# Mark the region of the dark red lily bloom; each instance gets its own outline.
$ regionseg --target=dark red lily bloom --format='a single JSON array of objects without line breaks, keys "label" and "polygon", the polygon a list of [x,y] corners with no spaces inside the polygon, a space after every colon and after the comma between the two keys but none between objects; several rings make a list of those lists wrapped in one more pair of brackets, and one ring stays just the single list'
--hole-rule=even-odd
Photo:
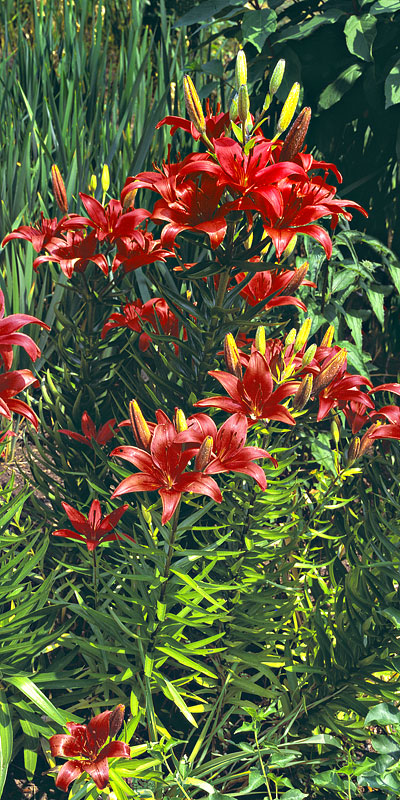
[{"label": "dark red lily bloom", "polygon": [[[88,551],[92,552],[100,543],[122,539],[123,537],[115,532],[114,529],[129,506],[125,504],[121,507],[102,517],[100,504],[97,499],[92,502],[87,517],[77,510],[65,502],[61,503],[63,508],[75,530],[67,529],[58,529],[52,533],[55,536],[62,536],[82,542],[86,544]],[[131,540],[133,538],[127,535]]]},{"label": "dark red lily bloom", "polygon": [[15,395],[30,385],[38,385],[38,381],[34,376],[30,370],[23,369],[4,373],[0,377],[0,416],[3,416],[10,420],[12,412],[19,414],[29,420],[34,426],[37,431],[38,428],[38,418],[31,408],[24,402],[18,399],[14,399]]},{"label": "dark red lily bloom", "polygon": [[[205,116],[206,134],[209,140],[213,140],[220,137],[230,126],[230,121],[229,112],[224,113],[220,111],[220,105],[218,102],[215,116],[212,112],[209,99],[206,100],[206,112]],[[191,134],[193,138],[197,141],[201,136],[190,120],[177,116],[167,116],[156,125],[156,130],[164,125],[171,125],[170,133],[171,137],[179,128]]]},{"label": "dark red lily bloom", "polygon": [[331,216],[331,229],[337,225],[339,214],[349,220],[353,217],[344,207],[349,206],[356,209],[367,217],[367,212],[356,202],[348,200],[340,200],[335,197],[336,189],[326,183],[322,177],[313,177],[304,181],[295,182],[287,178],[279,182],[278,187],[282,197],[282,213],[271,213],[271,205],[265,205],[259,204],[258,209],[264,218],[263,226],[266,233],[272,240],[279,260],[295,233],[302,233],[308,235],[320,242],[326,253],[328,259],[332,252],[332,243],[328,232],[322,227],[313,223],[322,217]]},{"label": "dark red lily bloom", "polygon": [[56,781],[56,787],[68,792],[69,785],[85,772],[92,778],[98,789],[105,789],[109,781],[108,758],[130,758],[130,746],[122,741],[110,741],[106,744],[107,740],[113,738],[118,732],[123,722],[125,706],[119,705],[114,709],[103,712],[92,718],[88,725],[78,724],[71,722],[67,723],[69,734],[58,734],[51,736],[49,740],[51,752],[54,757],[61,756],[72,760],[67,761],[59,770]]},{"label": "dark red lily bloom", "polygon": [[240,413],[234,414],[228,418],[218,431],[212,419],[205,414],[199,413],[188,418],[188,429],[177,436],[177,441],[203,444],[209,436],[212,440],[208,462],[203,470],[206,475],[228,472],[236,472],[248,475],[255,479],[261,489],[265,490],[267,485],[263,469],[258,465],[253,463],[254,459],[263,458],[269,458],[277,467],[277,461],[264,449],[252,446],[245,446],[248,428],[246,416]]},{"label": "dark red lily bloom", "polygon": [[96,254],[97,241],[94,232],[87,235],[82,231],[67,231],[65,238],[54,238],[46,245],[47,255],[38,256],[33,263],[35,271],[41,263],[52,261],[60,264],[61,271],[70,279],[75,270],[80,273],[84,272],[89,262],[94,262],[101,269],[106,277],[109,271],[107,260],[103,254]]},{"label": "dark red lily bloom", "polygon": [[50,331],[49,326],[33,316],[24,314],[15,314],[4,317],[5,308],[3,292],[0,289],[0,356],[3,361],[5,369],[9,370],[12,364],[13,353],[12,348],[15,345],[23,347],[33,361],[40,356],[40,350],[30,336],[17,332],[23,326],[30,323],[37,324]]},{"label": "dark red lily bloom", "polygon": [[59,220],[56,218],[46,219],[41,212],[41,222],[36,226],[20,226],[5,237],[2,242],[2,246],[14,239],[21,239],[29,241],[38,253],[43,249],[45,249],[52,238],[66,229],[79,228],[85,225],[85,219],[76,214],[72,214]]},{"label": "dark red lily bloom", "polygon": [[95,229],[96,238],[100,241],[107,239],[111,244],[115,239],[127,236],[132,236],[135,229],[142,221],[150,217],[150,212],[144,209],[137,209],[124,213],[124,208],[120,201],[112,198],[105,207],[98,201],[89,195],[80,192],[80,197],[89,217],[85,222]]},{"label": "dark red lily bloom", "polygon": [[229,208],[228,204],[219,205],[223,191],[223,187],[217,187],[215,179],[207,175],[203,175],[201,181],[185,180],[177,186],[175,179],[158,190],[162,197],[154,206],[152,218],[156,223],[162,224],[165,220],[168,224],[163,228],[161,235],[162,245],[170,248],[174,245],[177,235],[184,230],[197,231],[208,235],[212,249],[216,249],[220,245],[224,238],[227,226],[225,217]]},{"label": "dark red lily bloom", "polygon": [[[352,402],[361,403],[369,408],[374,409],[374,404],[371,398],[364,392],[359,390],[359,386],[363,385],[368,386],[373,386],[368,378],[358,375],[351,374],[346,371],[347,360],[345,351],[342,351],[343,355],[342,362],[330,381],[328,385],[318,392],[319,406],[317,417],[317,421],[324,419],[334,407],[344,408],[348,404]],[[338,357],[339,354],[333,347],[331,352],[320,365],[320,371],[317,375],[315,381],[315,386],[318,386],[319,377],[329,369],[329,365]]]},{"label": "dark red lily bloom", "polygon": [[[115,313],[111,315],[103,327],[101,335],[103,339],[111,329],[118,327],[125,327],[142,334],[139,338],[139,347],[142,352],[146,351],[151,344],[152,340],[150,335],[144,332],[140,320],[147,322],[153,327],[155,333],[158,334],[160,328],[163,334],[179,338],[179,319],[172,312],[163,298],[152,298],[144,304],[139,300],[126,304],[123,308],[122,313]],[[185,329],[183,329],[183,340],[187,340],[187,334]],[[179,353],[179,345],[174,343],[175,351]]]},{"label": "dark red lily bloom", "polygon": [[[301,266],[296,270],[284,270],[280,272],[267,270],[255,273],[249,282],[239,293],[251,307],[265,300],[264,310],[279,306],[288,305],[294,305],[305,311],[307,310],[305,304],[299,299],[291,295],[291,291],[296,290],[291,288],[295,281],[297,272],[302,271],[299,281],[295,288],[303,284],[315,286],[313,282],[305,280],[305,272]],[[238,284],[247,276],[244,272],[236,275],[236,280]]]},{"label": "dark red lily bloom", "polygon": [[126,274],[142,266],[153,263],[157,261],[161,261],[165,263],[167,258],[174,257],[174,253],[162,247],[160,239],[154,239],[151,233],[146,230],[137,230],[132,232],[131,236],[127,236],[116,240],[117,252],[113,260],[112,271],[114,272],[122,265],[124,273]]},{"label": "dark red lily bloom", "polygon": [[267,360],[262,354],[255,350],[250,357],[243,378],[239,378],[234,375],[224,371],[210,371],[209,374],[217,379],[230,396],[216,396],[198,401],[194,405],[198,407],[215,407],[231,413],[239,412],[246,415],[250,425],[259,420],[277,420],[290,425],[295,425],[296,421],[285,407],[279,404],[285,399],[296,392],[299,386],[299,381],[290,381],[281,385],[274,392],[274,383]]},{"label": "dark red lily bloom", "polygon": [[109,420],[97,430],[93,421],[89,415],[85,410],[82,415],[81,422],[82,434],[66,429],[59,429],[58,433],[66,435],[70,438],[92,447],[93,447],[92,440],[101,446],[107,443],[114,437],[115,433],[114,426],[116,422],[115,417]]},{"label": "dark red lily bloom", "polygon": [[[397,406],[385,406],[370,415],[370,420],[374,422],[381,422],[382,418],[388,419],[388,424],[379,424],[373,425],[371,430],[366,433],[371,440],[375,440],[381,438],[400,439],[400,408]],[[395,393],[400,393],[399,391]]]},{"label": "dark red lily bloom", "polygon": [[170,520],[177,507],[183,492],[189,492],[209,496],[216,502],[220,503],[222,499],[220,489],[213,479],[199,471],[184,472],[195,452],[191,449],[184,450],[184,445],[176,442],[177,433],[173,423],[166,421],[155,425],[151,436],[150,453],[137,447],[123,446],[115,448],[110,456],[120,457],[138,467],[140,471],[124,479],[115,490],[112,497],[117,497],[127,493],[139,491],[153,491],[158,490],[163,503],[162,524]]}]

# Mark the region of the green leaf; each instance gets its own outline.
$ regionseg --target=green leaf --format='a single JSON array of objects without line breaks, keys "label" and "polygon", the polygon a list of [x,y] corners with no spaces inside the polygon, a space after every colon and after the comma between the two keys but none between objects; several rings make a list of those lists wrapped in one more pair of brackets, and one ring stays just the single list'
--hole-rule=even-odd
[{"label": "green leaf", "polygon": [[391,725],[400,725],[400,710],[394,706],[387,703],[380,703],[369,711],[365,719],[365,725],[367,726],[373,723],[377,723],[382,726]]},{"label": "green leaf", "polygon": [[167,655],[176,661],[180,664],[187,666],[194,670],[195,672],[199,672],[204,674],[212,678],[217,678],[216,673],[212,672],[206,667],[202,664],[200,664],[189,658],[181,652],[173,648],[168,646],[162,647],[156,647],[157,650]]},{"label": "green leaf", "polygon": [[202,22],[207,22],[214,18],[216,14],[220,13],[224,10],[237,5],[242,5],[241,0],[208,0],[197,5],[192,8],[175,22],[175,27],[179,27],[191,25]]},{"label": "green leaf", "polygon": [[400,103],[400,61],[399,59],[389,73],[385,81],[385,109],[397,104]]},{"label": "green leaf", "polygon": [[326,110],[338,102],[346,92],[348,92],[361,75],[363,72],[363,66],[357,63],[347,68],[330,84],[324,89],[319,98],[318,105],[319,108]]},{"label": "green leaf", "polygon": [[336,472],[331,439],[328,433],[318,433],[318,439],[313,439],[311,442],[311,449],[314,459],[322,466],[330,472],[335,474]]},{"label": "green leaf", "polygon": [[349,17],[345,25],[344,30],[348,50],[353,54],[365,61],[372,61],[372,46],[376,36],[376,19],[370,14],[366,14],[360,17],[353,15]]},{"label": "green leaf", "polygon": [[0,689],[0,796],[1,798],[7,776],[8,766],[11,760],[13,741],[13,732],[10,711],[5,692]]},{"label": "green leaf", "polygon": [[276,40],[274,40],[274,44],[293,39],[303,39],[310,35],[321,26],[326,24],[335,23],[345,12],[339,9],[332,8],[324,13],[321,13],[306,21],[298,24],[289,26],[280,31]]},{"label": "green leaf", "polygon": [[167,698],[173,701],[183,714],[190,723],[192,725],[197,728],[197,723],[195,719],[189,710],[184,700],[175,687],[165,676],[160,676],[162,681],[161,686],[162,689]]},{"label": "green leaf", "polygon": [[399,3],[398,0],[378,0],[370,7],[370,13],[377,15],[385,13],[395,13],[400,11]]},{"label": "green leaf", "polygon": [[45,714],[63,727],[67,721],[75,721],[80,722],[79,718],[72,714],[57,709],[29,677],[18,676],[7,676],[7,681],[18,689],[24,694]]},{"label": "green leaf", "polygon": [[277,22],[277,17],[276,12],[266,7],[265,9],[245,11],[242,22],[241,30],[244,42],[249,42],[255,46],[260,53],[268,36],[276,30]]},{"label": "green leaf", "polygon": [[381,325],[382,329],[384,329],[385,320],[384,317],[385,313],[384,308],[384,294],[380,292],[373,291],[371,288],[367,288],[366,291],[367,296],[373,311]]},{"label": "green leaf", "polygon": [[301,790],[297,789],[290,789],[282,794],[281,796],[280,794],[280,800],[303,800],[303,798],[305,798],[309,796],[309,795],[302,792]]}]

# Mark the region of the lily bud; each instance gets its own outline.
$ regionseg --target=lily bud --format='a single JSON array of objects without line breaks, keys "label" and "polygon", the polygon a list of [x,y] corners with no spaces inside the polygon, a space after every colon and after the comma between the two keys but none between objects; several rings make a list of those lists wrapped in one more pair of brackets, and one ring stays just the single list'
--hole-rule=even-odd
[{"label": "lily bud", "polygon": [[317,344],[313,344],[308,347],[303,356],[301,365],[302,367],[303,368],[309,365],[313,359],[315,355],[317,348]]},{"label": "lily bud", "polygon": [[230,373],[234,375],[239,379],[243,378],[242,377],[242,368],[240,362],[239,352],[237,347],[236,342],[232,334],[228,333],[225,338],[224,343],[224,357],[227,368]]},{"label": "lily bud", "polygon": [[197,455],[195,459],[194,467],[195,471],[202,472],[210,462],[212,454],[213,442],[213,437],[209,435],[210,436],[206,436],[199,448]]},{"label": "lily bud", "polygon": [[265,326],[259,326],[256,331],[255,341],[255,345],[258,352],[265,356],[266,348],[266,343]]},{"label": "lily bud", "polygon": [[68,204],[66,192],[65,185],[58,167],[54,163],[51,168],[51,174],[54,197],[58,206],[64,213],[68,213]]},{"label": "lily bud", "polygon": [[296,339],[297,333],[296,329],[292,328],[288,333],[285,339],[284,346],[284,351],[289,347],[293,345]]},{"label": "lily bud", "polygon": [[109,168],[107,164],[104,164],[102,172],[101,183],[102,185],[103,193],[107,192],[110,186],[110,181]]},{"label": "lily bud", "polygon": [[321,342],[321,347],[329,347],[332,345],[333,337],[335,331],[334,326],[330,325],[325,333]]},{"label": "lily bud", "polygon": [[347,459],[347,466],[351,466],[358,458],[360,454],[360,438],[356,436],[351,442],[348,450]]},{"label": "lily bud", "polygon": [[184,91],[185,103],[188,115],[195,128],[199,133],[204,134],[206,130],[205,120],[200,100],[192,80],[189,75],[184,75]]},{"label": "lily bud", "polygon": [[247,249],[247,250],[251,249],[253,242],[253,232],[251,232],[249,236],[245,239],[244,244],[245,249]]},{"label": "lily bud", "polygon": [[128,210],[133,208],[134,204],[135,197],[137,193],[138,189],[132,189],[125,195],[123,203],[123,207],[124,211],[128,211]]},{"label": "lily bud", "polygon": [[269,92],[272,96],[277,92],[281,84],[284,75],[285,67],[285,59],[280,59],[277,63],[272,73],[269,83]]},{"label": "lily bud", "polygon": [[235,67],[235,71],[236,85],[239,91],[240,85],[247,85],[247,63],[245,53],[243,49],[240,49],[237,54]]},{"label": "lily bud", "polygon": [[300,351],[307,341],[310,333],[311,327],[312,322],[310,318],[307,318],[303,323],[297,335],[293,350],[294,354]]},{"label": "lily bud", "polygon": [[242,84],[239,88],[238,95],[238,116],[242,124],[246,123],[248,119],[250,104],[249,96],[246,84]]},{"label": "lily bud", "polygon": [[310,264],[306,261],[303,265],[294,270],[293,274],[283,293],[281,294],[288,295],[292,295],[299,287],[302,283],[307,273]]},{"label": "lily bud", "polygon": [[358,457],[369,453],[373,449],[374,441],[369,438],[374,431],[380,427],[381,423],[380,421],[373,424],[366,433],[362,436],[360,443],[360,447]]},{"label": "lily bud", "polygon": [[287,259],[292,253],[296,246],[297,240],[297,234],[294,234],[290,240],[287,246],[283,252],[281,256],[280,261],[281,262]]},{"label": "lily bud", "polygon": [[92,174],[89,182],[88,187],[89,191],[94,195],[95,192],[97,187],[97,178],[95,174]]},{"label": "lily bud", "polygon": [[285,139],[279,159],[280,162],[285,161],[293,161],[296,156],[300,151],[303,145],[307,133],[311,118],[311,109],[305,106],[294,121]]},{"label": "lily bud", "polygon": [[140,408],[136,400],[132,400],[129,404],[129,413],[132,429],[138,446],[147,451],[150,451],[151,436],[151,432]]},{"label": "lily bud", "polygon": [[119,731],[122,725],[124,720],[125,706],[119,703],[116,708],[112,710],[109,718],[109,734],[110,738],[116,735]]},{"label": "lily bud", "polygon": [[272,95],[268,92],[267,91],[263,105],[262,110],[263,113],[267,111],[269,108],[271,104],[272,100]]},{"label": "lily bud", "polygon": [[188,429],[186,418],[184,412],[179,408],[175,408],[174,417],[174,423],[177,433],[180,433]]},{"label": "lily bud", "polygon": [[336,377],[347,360],[347,351],[343,349],[336,354],[322,372],[316,375],[313,390],[314,395],[318,394],[326,388],[333,380]]},{"label": "lily bud", "polygon": [[279,133],[283,132],[287,129],[291,122],[297,107],[300,91],[300,85],[297,81],[292,87],[285,102],[280,115],[277,128]]},{"label": "lily bud", "polygon": [[304,377],[297,391],[293,397],[293,406],[294,410],[299,411],[303,410],[303,409],[309,400],[311,396],[313,384],[313,376],[309,374]]},{"label": "lily bud", "polygon": [[335,446],[338,446],[340,438],[340,427],[341,429],[340,418],[336,417],[332,419],[331,426],[331,432],[333,440],[334,440]]},{"label": "lily bud", "polygon": [[233,98],[229,109],[229,115],[230,121],[234,121],[237,119],[238,115],[238,94],[236,93]]}]

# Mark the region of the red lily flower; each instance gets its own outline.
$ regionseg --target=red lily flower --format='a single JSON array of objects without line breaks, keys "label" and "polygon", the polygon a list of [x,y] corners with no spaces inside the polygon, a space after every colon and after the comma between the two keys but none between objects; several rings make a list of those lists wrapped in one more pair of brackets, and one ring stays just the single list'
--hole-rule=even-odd
[{"label": "red lily flower", "polygon": [[[249,282],[239,293],[251,307],[265,300],[264,310],[279,306],[288,305],[294,305],[305,311],[307,310],[305,304],[299,299],[292,296],[291,292],[298,288],[299,285],[305,284],[315,286],[313,282],[305,280],[306,268],[306,264],[294,271],[290,270],[284,270],[279,273],[276,271],[268,270],[255,273]],[[247,276],[244,272],[236,275],[236,280],[238,284]],[[296,273],[301,271],[298,283],[296,280]]]},{"label": "red lily flower", "polygon": [[358,210],[366,217],[368,212],[353,201],[335,199],[336,189],[326,183],[322,177],[314,177],[305,181],[294,182],[287,178],[279,182],[278,187],[281,194],[283,204],[281,213],[271,213],[271,206],[259,204],[258,209],[265,219],[263,226],[265,231],[272,240],[279,260],[295,233],[302,233],[310,236],[320,242],[324,249],[329,260],[332,252],[332,244],[329,234],[323,227],[313,224],[318,219],[328,216],[332,217],[331,225],[332,229],[337,225],[339,214],[350,220],[352,216],[344,207],[349,206]]},{"label": "red lily flower", "polygon": [[[343,360],[330,381],[328,385],[318,392],[319,402],[319,407],[317,415],[317,421],[324,419],[334,407],[344,408],[348,403],[352,402],[361,403],[370,408],[374,409],[374,404],[372,400],[368,395],[357,388],[362,385],[373,386],[368,378],[358,375],[349,374],[346,370],[347,358],[343,354]],[[339,352],[328,355],[321,364],[320,371],[315,380],[315,385],[317,388],[319,378],[325,371],[329,370],[330,363],[337,359]],[[345,350],[341,352],[345,355]]]},{"label": "red lily flower", "polygon": [[114,272],[122,265],[124,273],[126,274],[142,266],[159,261],[166,262],[166,258],[175,257],[174,253],[162,247],[161,240],[153,238],[152,234],[145,230],[137,230],[132,232],[131,236],[126,236],[116,240],[117,252],[113,260],[112,271]]},{"label": "red lily flower", "polygon": [[48,254],[39,256],[34,260],[33,265],[35,271],[41,263],[52,261],[60,264],[60,268],[69,279],[75,271],[83,273],[90,261],[94,262],[101,269],[106,277],[108,274],[108,264],[104,254],[95,254],[97,242],[94,231],[86,236],[83,231],[66,231],[66,238],[53,238],[46,246]]},{"label": "red lily flower", "polygon": [[[100,543],[122,539],[123,537],[118,534],[113,530],[129,506],[125,504],[121,507],[102,517],[101,512],[101,507],[99,502],[96,498],[92,503],[87,517],[63,501],[61,504],[69,520],[76,530],[66,529],[58,529],[52,533],[55,536],[61,536],[80,541],[86,544],[88,551],[92,552]],[[133,538],[127,535],[131,540]]]},{"label": "red lily flower", "polygon": [[191,449],[183,450],[184,445],[176,441],[177,433],[173,424],[169,420],[154,426],[149,447],[150,453],[137,447],[123,446],[114,449],[110,455],[124,459],[139,468],[139,472],[124,479],[113,493],[112,498],[120,496],[127,493],[139,491],[153,491],[158,490],[163,503],[162,524],[170,520],[179,503],[183,492],[190,492],[209,496],[220,504],[222,500],[221,493],[215,481],[210,477],[198,471],[184,472],[195,452]]},{"label": "red lily flower", "polygon": [[88,773],[98,788],[105,789],[109,781],[108,758],[130,758],[130,746],[122,741],[112,741],[106,742],[117,734],[123,722],[125,706],[119,705],[115,709],[106,711],[93,717],[88,725],[78,724],[69,721],[66,726],[70,734],[57,734],[50,737],[49,742],[52,755],[56,757],[61,756],[71,759],[60,768],[56,781],[56,786],[67,792],[69,785],[83,773]]},{"label": "red lily flower", "polygon": [[253,463],[254,459],[263,458],[269,458],[277,467],[277,461],[264,449],[251,446],[245,446],[248,428],[246,416],[240,413],[234,414],[226,420],[218,431],[212,419],[205,414],[199,413],[188,418],[188,429],[177,436],[176,441],[203,444],[206,439],[211,438],[209,459],[204,469],[204,474],[208,475],[231,471],[249,475],[255,479],[261,489],[265,490],[267,485],[263,469],[258,465]]},{"label": "red lily flower", "polygon": [[115,434],[115,430],[113,428],[116,422],[116,418],[112,418],[103,425],[97,431],[94,423],[86,410],[82,415],[81,422],[82,434],[66,429],[59,429],[58,433],[66,435],[70,438],[92,447],[93,447],[92,440],[93,439],[101,446],[105,444],[113,438]]},{"label": "red lily flower", "polygon": [[281,421],[290,425],[295,425],[296,421],[285,407],[280,404],[282,400],[295,393],[299,386],[299,381],[290,381],[280,386],[274,391],[274,385],[270,369],[265,356],[255,350],[250,357],[243,378],[239,378],[234,375],[224,371],[210,371],[209,374],[217,379],[228,393],[230,397],[222,396],[212,397],[198,401],[194,405],[198,407],[215,407],[233,413],[239,412],[246,415],[250,425],[261,419]]},{"label": "red lily flower", "polygon": [[32,323],[40,325],[47,330],[51,328],[34,316],[23,314],[15,314],[4,317],[5,308],[3,292],[0,289],[0,356],[3,361],[5,369],[9,370],[12,364],[13,353],[12,348],[13,345],[22,346],[34,362],[40,355],[40,350],[31,337],[25,334],[18,333],[19,329],[26,324]]},{"label": "red lily flower", "polygon": [[[123,308],[122,313],[115,313],[111,315],[103,327],[101,337],[103,339],[111,329],[118,327],[126,327],[137,332],[141,332],[139,339],[139,347],[142,352],[146,351],[152,342],[151,336],[144,332],[139,320],[142,320],[150,324],[153,328],[155,333],[158,334],[160,328],[163,334],[179,338],[179,319],[172,312],[163,298],[152,298],[144,304],[139,300],[126,304]],[[187,340],[187,332],[183,327],[183,340]],[[179,345],[174,343],[175,351],[179,353]]]},{"label": "red lily flower", "polygon": [[96,238],[100,241],[107,239],[111,244],[116,239],[125,236],[131,236],[138,224],[150,216],[150,212],[144,209],[136,209],[126,213],[121,202],[112,198],[104,208],[99,201],[89,195],[80,192],[80,197],[89,217],[85,222],[95,229]]},{"label": "red lily flower", "polygon": [[85,218],[72,214],[59,220],[56,218],[46,219],[41,212],[41,222],[36,226],[20,226],[5,237],[2,242],[2,246],[14,239],[21,239],[30,241],[35,250],[39,253],[42,249],[45,249],[54,236],[66,229],[79,228],[86,224]]},{"label": "red lily flower", "polygon": [[[215,116],[212,112],[209,99],[206,100],[206,112],[205,116],[206,134],[209,140],[213,140],[220,137],[230,126],[229,112],[224,113],[220,111],[220,105],[218,102]],[[191,134],[196,141],[200,138],[200,134],[190,120],[177,116],[167,116],[156,125],[156,130],[165,125],[171,125],[170,133],[171,137],[179,128]]]},{"label": "red lily flower", "polygon": [[29,420],[34,426],[37,431],[38,428],[38,418],[31,408],[24,402],[18,399],[14,399],[15,395],[30,385],[38,385],[38,381],[34,376],[30,370],[23,369],[4,373],[0,377],[0,416],[3,416],[10,420],[12,411],[19,414]]}]

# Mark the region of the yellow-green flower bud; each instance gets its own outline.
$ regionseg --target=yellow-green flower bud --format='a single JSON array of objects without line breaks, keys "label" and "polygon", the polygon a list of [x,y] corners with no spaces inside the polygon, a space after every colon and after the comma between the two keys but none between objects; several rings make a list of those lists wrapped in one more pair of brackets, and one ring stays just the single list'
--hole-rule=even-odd
[{"label": "yellow-green flower bud", "polygon": [[246,124],[248,118],[250,106],[250,102],[247,87],[244,83],[239,87],[238,96],[238,116],[242,124]]},{"label": "yellow-green flower bud", "polygon": [[301,350],[306,343],[308,339],[310,332],[312,322],[310,318],[307,318],[303,323],[299,331],[295,341],[293,353],[295,354]]},{"label": "yellow-green flower bud", "polygon": [[206,130],[205,120],[200,100],[192,80],[189,75],[184,75],[184,91],[185,103],[188,115],[194,126],[198,132],[204,134]]},{"label": "yellow-green flower bud", "polygon": [[102,172],[101,182],[103,191],[105,193],[107,192],[110,186],[110,181],[109,168],[107,164],[104,164]]},{"label": "yellow-green flower bud", "polygon": [[313,392],[315,395],[318,394],[326,388],[334,379],[339,373],[341,369],[347,360],[347,350],[342,349],[334,356],[324,370],[315,377]]},{"label": "yellow-green flower bud", "polygon": [[179,408],[175,408],[174,415],[174,420],[175,428],[178,433],[182,432],[188,429],[186,418],[184,412]]},{"label": "yellow-green flower bud", "polygon": [[97,178],[95,174],[92,174],[89,182],[88,187],[89,191],[94,195],[95,192],[97,187]]},{"label": "yellow-green flower bud", "polygon": [[240,361],[239,353],[236,342],[232,334],[228,333],[225,338],[224,343],[224,357],[227,368],[229,372],[235,376],[240,379],[242,378],[242,369]]},{"label": "yellow-green flower bud", "polygon": [[236,120],[238,116],[238,94],[236,93],[233,98],[229,109],[229,117],[231,121],[236,121]]},{"label": "yellow-green flower bud", "polygon": [[300,85],[297,81],[292,87],[285,102],[280,115],[277,128],[279,133],[283,132],[287,129],[291,122],[295,113],[299,99],[300,89]]},{"label": "yellow-green flower bud", "polygon": [[306,375],[303,379],[297,391],[293,397],[293,407],[295,411],[301,411],[305,406],[310,398],[312,392],[313,380],[313,375]]},{"label": "yellow-green flower bud", "polygon": [[272,73],[269,84],[269,92],[272,96],[277,92],[281,84],[284,75],[285,67],[285,59],[280,59],[277,63]]},{"label": "yellow-green flower bud", "polygon": [[265,356],[266,348],[266,343],[265,326],[259,326],[256,331],[255,341],[255,345],[258,352]]},{"label": "yellow-green flower bud", "polygon": [[281,262],[287,259],[292,253],[296,246],[297,242],[297,234],[294,234],[282,254],[280,261]]},{"label": "yellow-green flower bud", "polygon": [[284,350],[293,345],[296,339],[297,333],[296,329],[292,328],[288,333],[285,339],[284,348]]},{"label": "yellow-green flower bud", "polygon": [[64,182],[59,169],[57,165],[53,164],[51,168],[51,174],[54,197],[58,206],[64,213],[68,213],[68,204],[65,186]]},{"label": "yellow-green flower bud", "polygon": [[333,339],[334,331],[334,326],[330,325],[325,333],[323,338],[321,342],[321,347],[331,347]]},{"label": "yellow-green flower bud", "polygon": [[129,404],[129,413],[132,429],[138,446],[149,452],[152,435],[141,410],[136,400],[132,400]]},{"label": "yellow-green flower bud", "polygon": [[358,458],[360,454],[360,439],[357,435],[351,442],[348,450],[347,459],[347,466],[351,466]]},{"label": "yellow-green flower bud", "polygon": [[340,438],[340,422],[339,418],[336,417],[332,419],[331,426],[331,433],[336,447],[338,446]]},{"label": "yellow-green flower bud", "polygon": [[267,91],[263,105],[262,111],[263,113],[267,111],[269,108],[271,104],[272,100],[272,95],[268,92]]},{"label": "yellow-green flower bud", "polygon": [[236,87],[239,91],[240,85],[247,85],[247,63],[245,53],[243,49],[240,49],[237,54],[235,68]]},{"label": "yellow-green flower bud", "polygon": [[303,356],[301,365],[302,367],[303,368],[309,365],[312,361],[315,355],[317,348],[317,344],[313,344],[308,347]]}]

